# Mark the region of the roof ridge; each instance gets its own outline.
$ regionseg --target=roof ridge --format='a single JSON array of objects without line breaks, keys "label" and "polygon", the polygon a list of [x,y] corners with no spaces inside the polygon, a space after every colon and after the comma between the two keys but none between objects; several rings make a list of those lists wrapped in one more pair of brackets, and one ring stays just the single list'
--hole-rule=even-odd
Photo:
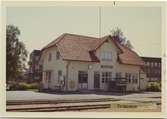
[{"label": "roof ridge", "polygon": [[97,37],[89,36],[76,34],[68,33],[63,33],[66,35],[70,35],[82,37],[89,38],[100,39]]},{"label": "roof ridge", "polygon": [[[63,39],[66,34],[64,33],[49,43],[43,48],[40,50],[43,50],[49,46],[47,45],[49,45],[53,43],[55,44],[52,45],[48,47],[50,47],[54,46],[55,45],[59,42],[62,40],[60,39]],[[58,42],[56,42],[56,41],[57,41]],[[54,43],[54,42],[55,42],[55,43]]]},{"label": "roof ridge", "polygon": [[[72,36],[76,36],[80,38],[79,39],[82,37],[86,38],[90,38],[90,40],[94,40],[97,39],[95,40],[99,39],[103,39],[110,36],[111,35],[107,35],[100,38],[89,36],[81,35],[69,33],[64,33],[49,43],[43,48],[40,50],[43,50],[48,47],[51,47],[59,43],[64,37],[68,35]],[[51,44],[52,44],[51,46],[47,46]]]},{"label": "roof ridge", "polygon": [[54,44],[58,44],[65,36],[66,35],[68,35],[64,33],[55,40],[59,39],[58,40],[60,41],[56,41],[58,42]]}]

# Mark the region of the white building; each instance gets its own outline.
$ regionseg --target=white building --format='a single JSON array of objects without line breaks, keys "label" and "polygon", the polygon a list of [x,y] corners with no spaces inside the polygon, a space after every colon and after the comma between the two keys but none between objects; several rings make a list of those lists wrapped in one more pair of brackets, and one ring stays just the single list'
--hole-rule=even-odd
[{"label": "white building", "polygon": [[125,46],[122,45],[117,42],[116,37],[107,36],[100,38],[96,38],[66,33],[62,35],[55,40],[50,43],[42,49],[42,54],[40,60],[41,65],[42,63],[43,71],[43,75],[42,84],[44,89],[50,89],[55,90],[57,89],[65,91],[89,90],[120,91],[135,91],[144,90],[146,85],[147,79],[145,74],[141,71],[141,67],[144,63],[140,57],[133,51]]}]

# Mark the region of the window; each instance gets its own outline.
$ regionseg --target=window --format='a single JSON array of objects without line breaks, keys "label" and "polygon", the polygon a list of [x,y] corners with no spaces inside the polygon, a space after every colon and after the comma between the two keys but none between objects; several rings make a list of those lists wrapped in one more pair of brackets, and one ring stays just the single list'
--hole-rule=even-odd
[{"label": "window", "polygon": [[88,81],[88,72],[86,71],[79,71],[78,77],[79,81],[79,83],[87,83]]},{"label": "window", "polygon": [[112,80],[112,72],[102,72],[102,83],[107,83],[108,81]]},{"label": "window", "polygon": [[58,81],[63,80],[61,79],[62,75],[62,71],[60,70],[58,70]]},{"label": "window", "polygon": [[46,79],[48,82],[49,84],[51,81],[51,71],[46,71]]},{"label": "window", "polygon": [[48,61],[51,61],[52,59],[52,54],[50,53],[49,52]]},{"label": "window", "polygon": [[128,82],[129,83],[131,83],[131,74],[130,73],[126,73],[125,75]]},{"label": "window", "polygon": [[57,51],[56,54],[56,58],[57,60],[60,59],[60,52]]},{"label": "window", "polygon": [[122,73],[121,72],[117,72],[116,74],[116,78],[119,78],[117,79],[122,78]]},{"label": "window", "polygon": [[116,81],[126,81],[126,78],[125,77],[127,77],[127,73],[126,73],[124,78],[122,75],[122,72],[117,72],[115,78],[116,76]]},{"label": "window", "polygon": [[112,53],[108,51],[104,51],[103,53],[102,51],[101,58],[103,60],[112,60]]},{"label": "window", "polygon": [[132,75],[132,83],[135,83],[135,77],[136,76]]},{"label": "window", "polygon": [[132,74],[132,83],[138,83],[138,74]]}]

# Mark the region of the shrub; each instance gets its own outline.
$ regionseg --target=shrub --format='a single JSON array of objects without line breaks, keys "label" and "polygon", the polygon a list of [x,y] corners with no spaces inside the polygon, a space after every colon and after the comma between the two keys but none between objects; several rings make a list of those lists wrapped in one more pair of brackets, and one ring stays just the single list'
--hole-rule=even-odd
[{"label": "shrub", "polygon": [[19,83],[17,88],[19,89],[17,90],[24,90],[29,89],[29,85],[25,83]]},{"label": "shrub", "polygon": [[28,84],[28,83],[21,82],[21,83],[14,84],[11,86],[11,90],[23,90],[34,89],[38,89],[38,87],[39,87],[37,83]]},{"label": "shrub", "polygon": [[31,84],[30,90],[31,89],[39,89],[39,84],[38,83],[35,83]]},{"label": "shrub", "polygon": [[160,83],[156,82],[151,82],[147,84],[147,91],[161,91],[161,87]]}]

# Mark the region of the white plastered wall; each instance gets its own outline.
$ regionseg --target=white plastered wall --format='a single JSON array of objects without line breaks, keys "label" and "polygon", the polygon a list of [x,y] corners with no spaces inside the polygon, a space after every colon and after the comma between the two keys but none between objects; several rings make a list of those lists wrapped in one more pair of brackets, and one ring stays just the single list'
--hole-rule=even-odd
[{"label": "white plastered wall", "polygon": [[[61,56],[59,60],[56,59],[56,55],[57,49],[58,48],[54,47],[52,48],[51,48],[47,50],[42,53],[42,57],[41,57],[43,69],[43,77],[42,82],[44,87],[49,87],[51,89],[56,89],[56,86],[59,86],[58,79],[58,70],[61,70],[62,71],[62,75],[65,76],[66,76],[66,62],[62,60]],[[47,83],[46,80],[45,75],[45,71],[49,71],[47,70],[51,71],[51,79],[50,83]],[[48,61],[49,54],[50,52],[52,56],[51,61]]]}]

